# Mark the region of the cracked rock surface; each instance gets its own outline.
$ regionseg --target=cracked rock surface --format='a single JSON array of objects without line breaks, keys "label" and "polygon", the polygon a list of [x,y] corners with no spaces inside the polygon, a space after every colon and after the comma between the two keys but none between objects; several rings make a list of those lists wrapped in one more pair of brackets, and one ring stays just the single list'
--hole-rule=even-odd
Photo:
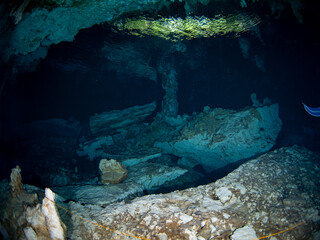
[{"label": "cracked rock surface", "polygon": [[[94,204],[84,205],[74,202],[68,202],[68,208],[78,214],[97,223],[122,232],[149,239],[253,239],[281,231],[299,225],[291,230],[276,235],[271,239],[319,239],[320,229],[320,218],[319,214],[320,202],[320,191],[318,187],[320,180],[320,155],[301,147],[294,146],[276,150],[265,154],[244,164],[225,177],[213,183],[181,191],[176,191],[168,194],[150,195],[134,199],[130,202],[115,203],[102,207]],[[131,237],[122,235],[117,232],[110,231],[84,221],[77,217],[64,215],[62,219],[72,223],[67,234],[72,239],[131,239]]]}]

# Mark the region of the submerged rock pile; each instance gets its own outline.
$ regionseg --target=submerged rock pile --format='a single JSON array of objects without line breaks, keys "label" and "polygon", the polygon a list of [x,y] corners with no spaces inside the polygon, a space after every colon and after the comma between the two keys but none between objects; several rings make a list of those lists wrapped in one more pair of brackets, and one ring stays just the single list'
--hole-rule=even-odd
[{"label": "submerged rock pile", "polygon": [[[281,121],[278,115],[278,104],[256,104],[240,111],[204,108],[203,112],[189,116],[185,115],[172,118],[169,122],[157,116],[152,123],[145,122],[145,117],[153,112],[155,105],[152,104],[99,115],[92,127],[95,132],[89,139],[82,139],[78,152],[84,162],[92,164],[100,162],[101,181],[91,182],[51,187],[57,194],[57,200],[60,205],[76,214],[71,215],[60,208],[61,221],[67,226],[60,224],[69,239],[130,239],[132,235],[148,239],[219,239],[250,240],[296,226],[295,228],[278,235],[276,239],[317,239],[320,235],[320,191],[317,186],[320,182],[320,156],[302,147],[293,146],[272,151],[245,163],[225,177],[210,184],[171,193],[139,197],[165,186],[175,183],[182,185],[210,175],[211,170],[267,152],[273,147],[281,127]],[[12,176],[12,194],[7,181],[0,184],[1,227],[6,234],[16,239],[39,235],[32,223],[33,216],[41,212],[39,189],[32,187],[25,188],[21,182],[20,169],[16,168]],[[197,165],[202,166],[207,172],[194,171]],[[126,112],[134,111],[132,121]],[[114,123],[110,129],[110,121]]]},{"label": "submerged rock pile", "polygon": [[[117,111],[117,116],[112,112],[99,115],[99,129],[104,129],[112,127],[112,130],[88,140],[80,145],[78,151],[79,156],[87,157],[91,160],[105,158],[112,158],[117,160],[125,165],[128,164],[133,165],[159,157],[163,154],[169,154],[179,158],[183,158],[184,163],[182,167],[200,164],[208,172],[222,167],[226,165],[264,153],[271,149],[274,145],[281,128],[282,123],[279,117],[279,108],[277,104],[270,104],[251,107],[236,111],[218,108],[213,110],[206,106],[203,112],[190,116],[184,115],[183,117],[179,116],[169,123],[160,118],[156,118],[151,124],[140,121],[128,119],[127,113],[135,109],[135,113],[133,119],[137,116],[146,116],[151,114],[154,108],[150,108],[148,103],[148,105]],[[91,127],[94,134],[99,131]],[[111,117],[114,124],[110,124]],[[136,159],[135,163],[132,159]],[[148,109],[147,114],[145,109]]]},{"label": "submerged rock pile", "polygon": [[[73,201],[69,203],[70,209],[84,217],[95,221],[100,224],[119,231],[150,239],[230,239],[246,240],[253,239],[281,231],[301,223],[299,226],[276,236],[276,239],[317,239],[320,235],[320,191],[317,186],[320,182],[320,156],[300,147],[294,146],[276,150],[261,156],[244,164],[227,176],[213,183],[181,191],[176,191],[168,194],[152,195],[137,198],[130,203],[123,202],[111,204],[103,208],[92,203],[89,208]],[[89,239],[93,238],[100,239],[129,239],[131,238],[114,232],[101,229],[72,215],[73,231],[68,234],[71,239]]]},{"label": "submerged rock pile", "polygon": [[[72,239],[131,239],[133,235],[143,239],[200,239],[219,239],[250,240],[287,230],[274,236],[273,239],[319,239],[320,233],[320,191],[318,187],[320,180],[320,155],[298,146],[292,146],[275,150],[245,163],[225,177],[215,182],[210,184],[171,193],[139,197],[131,201],[115,202],[101,205],[101,192],[97,191],[96,186],[88,186],[84,194],[91,193],[91,202],[86,203],[71,200],[58,203],[79,216],[72,215],[59,208],[62,222],[66,225],[66,237]],[[35,206],[39,201],[36,195],[37,189],[28,187],[28,193],[24,195],[23,201],[10,194],[8,182],[1,182],[1,206],[7,206],[1,208],[1,226],[5,227],[6,231],[16,239],[23,239],[28,236],[23,230],[29,214],[25,214],[26,206]],[[37,231],[33,232],[38,236]],[[58,196],[58,200],[62,198]]]}]

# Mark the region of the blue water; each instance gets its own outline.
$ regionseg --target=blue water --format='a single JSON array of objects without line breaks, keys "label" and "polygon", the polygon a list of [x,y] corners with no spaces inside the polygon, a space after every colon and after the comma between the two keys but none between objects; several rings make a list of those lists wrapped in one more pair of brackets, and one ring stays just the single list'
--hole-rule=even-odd
[{"label": "blue water", "polygon": [[[44,182],[39,173],[61,165],[65,168],[74,168],[77,162],[84,179],[99,174],[94,166],[87,167],[86,161],[77,158],[74,151],[82,135],[88,135],[88,121],[90,116],[96,113],[125,108],[136,105],[141,105],[157,100],[159,111],[164,92],[161,86],[161,74],[157,75],[157,82],[142,76],[135,75],[125,69],[109,68],[112,62],[108,61],[102,50],[106,42],[115,46],[130,43],[136,51],[145,56],[150,67],[156,69],[165,52],[176,43],[149,36],[142,38],[114,32],[107,26],[96,26],[80,31],[73,42],[69,43],[64,42],[50,47],[47,57],[39,63],[35,71],[17,73],[15,80],[8,88],[5,96],[2,123],[5,127],[3,133],[1,154],[7,161],[1,173],[1,178],[8,177],[11,168],[18,164],[22,164],[24,181],[40,185],[50,185],[50,182]],[[265,17],[259,26],[260,38],[254,31],[243,33],[239,36],[230,35],[182,41],[186,48],[186,52],[175,52],[167,53],[166,59],[172,63],[176,71],[179,88],[178,92],[179,114],[189,114],[202,111],[203,107],[237,109],[252,105],[250,96],[254,91],[260,101],[267,97],[274,103],[280,103],[280,117],[283,122],[282,130],[277,141],[275,148],[296,144],[305,146],[313,151],[320,151],[320,119],[312,117],[305,112],[301,103],[303,102],[311,106],[320,106],[319,90],[320,86],[320,58],[319,37],[316,31],[320,23],[307,14],[302,25],[289,10],[278,19]],[[32,134],[23,135],[20,127],[31,122],[52,118],[60,118],[80,123],[80,133],[71,140],[65,153],[58,152],[49,156],[28,152],[28,144],[33,141],[37,142],[39,138],[32,139]],[[239,46],[239,37],[250,42],[249,57],[245,58]],[[215,174],[219,178],[237,166],[231,166]],[[195,168],[198,172],[203,173],[203,169]],[[259,64],[258,59],[262,60],[263,68]],[[42,160],[47,158],[46,163],[42,165]],[[177,5],[177,13],[181,10]],[[47,151],[53,153],[54,148]]]}]

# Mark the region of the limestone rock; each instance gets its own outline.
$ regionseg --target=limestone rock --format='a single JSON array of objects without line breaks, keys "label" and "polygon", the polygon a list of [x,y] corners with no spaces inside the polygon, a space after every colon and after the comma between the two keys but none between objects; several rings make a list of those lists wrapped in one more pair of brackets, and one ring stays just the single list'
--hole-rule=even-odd
[{"label": "limestone rock", "polygon": [[35,207],[27,207],[26,212],[26,219],[30,227],[28,227],[24,228],[24,232],[27,239],[32,239],[50,238],[50,234],[46,226],[46,221],[41,209],[41,204],[37,204],[37,206]]},{"label": "limestone rock", "polygon": [[215,109],[211,112],[204,112],[194,116],[173,139],[166,142],[159,142],[154,145],[160,148],[164,151],[179,156],[194,159],[200,163],[207,171],[211,171],[242,159],[246,159],[270,150],[275,143],[277,137],[281,129],[281,121],[278,115],[278,104],[265,106],[248,108],[240,111],[236,111],[220,109]]},{"label": "limestone rock", "polygon": [[154,149],[149,149],[150,154],[148,154],[132,156],[128,158],[122,160],[121,162],[124,166],[129,167],[136,165],[140,163],[147,162],[147,161],[152,159],[161,157],[161,155],[162,155],[160,151],[158,152]]},{"label": "limestone rock", "polygon": [[156,102],[154,102],[141,106],[135,106],[121,110],[116,110],[95,115],[90,117],[89,122],[91,132],[95,135],[101,135],[107,133],[112,133],[118,129],[122,129],[129,126],[142,121],[147,117],[152,114],[152,113],[156,108]]},{"label": "limestone rock", "polygon": [[60,219],[59,213],[57,211],[55,204],[55,194],[47,187],[45,191],[45,196],[41,204],[39,204],[35,207],[27,207],[26,212],[26,219],[29,226],[23,229],[25,235],[28,240],[39,239],[47,239],[64,240],[65,236],[66,228],[64,224]]},{"label": "limestone rock", "polygon": [[93,25],[114,20],[126,12],[156,10],[169,4],[167,1],[161,0],[156,0],[151,2],[147,0],[107,1],[94,0],[90,1],[86,1],[81,4],[74,4],[74,6],[63,6],[57,7],[49,11],[44,8],[36,8],[30,13],[25,13],[20,23],[10,32],[5,37],[9,39],[8,46],[5,46],[5,52],[2,56],[6,62],[12,55],[26,55],[32,52],[34,52],[41,47],[48,47],[53,44],[57,44],[63,41],[73,41],[75,36],[80,29],[89,28]]},{"label": "limestone rock", "polygon": [[104,185],[91,185],[69,186],[64,186],[52,188],[65,200],[68,199],[85,204],[104,206],[112,203],[124,200],[130,199],[137,196],[141,196],[143,193],[143,189],[142,185],[132,182],[123,183]]},{"label": "limestone rock", "polygon": [[[10,184],[4,181],[0,183],[0,196],[1,194],[0,203],[0,229],[1,233],[0,238],[4,236],[4,239],[25,239],[25,234],[23,228],[27,225],[26,212],[26,206],[35,206],[39,201],[37,196],[36,191],[29,191],[28,185],[23,185],[21,181],[21,170],[18,166],[12,170],[11,178],[11,182]],[[27,234],[32,235],[32,231],[26,230]],[[5,238],[8,234],[9,238]],[[1,229],[3,225],[4,229]],[[10,185],[11,187],[11,193],[10,190]]]},{"label": "limestone rock", "polygon": [[[320,190],[318,186],[320,181],[320,155],[298,146],[292,146],[275,150],[245,163],[222,179],[210,184],[166,194],[150,195],[134,199],[130,201],[115,202],[101,206],[101,201],[108,196],[102,194],[112,189],[107,187],[120,185],[125,183],[91,188],[92,199],[86,205],[71,201],[62,204],[71,211],[88,220],[86,221],[74,215],[61,215],[64,222],[64,216],[69,230],[67,238],[76,239],[133,239],[128,234],[141,238],[174,240],[179,239],[229,239],[260,238],[289,228],[300,224],[299,226],[274,237],[280,240],[291,239],[318,239],[319,235]],[[0,225],[6,227],[10,226],[8,233],[12,239],[24,239],[23,233],[34,238],[37,231],[27,222],[24,208],[24,204],[35,206],[34,202],[19,201],[15,198],[7,208],[3,211],[4,204],[0,204],[1,212]],[[92,224],[94,222],[117,231],[109,231]],[[94,193],[99,187],[106,187],[99,190],[98,199],[94,197]],[[83,197],[89,192],[83,192]],[[68,190],[76,187],[72,186]],[[83,189],[78,189],[81,193]]]},{"label": "limestone rock", "polygon": [[[285,233],[274,236],[278,239],[316,239],[319,231],[320,192],[317,185],[320,179],[319,155],[303,148],[294,146],[292,147],[279,149],[263,155],[244,164],[230,174],[214,183],[181,191],[176,191],[168,194],[150,195],[135,199],[130,202],[120,202],[111,204],[104,207],[90,205],[90,208],[74,202],[69,203],[70,209],[85,218],[94,220],[110,228],[142,238],[153,239],[231,239],[247,239],[242,237],[261,237],[284,230],[302,222],[302,225]],[[70,233],[70,237],[75,239],[88,238],[127,239],[131,239],[131,237],[110,231],[102,231],[90,223],[75,218],[72,223],[74,232]]]},{"label": "limestone rock", "polygon": [[61,240],[65,239],[65,233],[66,229],[64,225],[61,221],[55,205],[55,195],[49,188],[45,188],[45,197],[43,200],[41,210],[43,214],[45,217],[47,229],[49,230],[50,238],[52,239]]},{"label": "limestone rock", "polygon": [[106,205],[123,200],[127,200],[137,196],[143,195],[143,191],[147,189],[147,191],[161,187],[166,182],[172,181],[187,172],[187,170],[176,167],[170,167],[163,165],[152,163],[144,163],[144,162],[128,168],[130,173],[125,181],[117,184],[103,185],[94,185],[72,186],[63,186],[54,188],[55,191],[65,198],[80,202],[83,204],[87,204]]},{"label": "limestone rock", "polygon": [[243,227],[238,229],[234,232],[232,234],[230,239],[233,240],[249,240],[256,239],[257,237],[254,228],[251,226],[245,226]]},{"label": "limestone rock", "polygon": [[108,183],[113,184],[119,183],[123,181],[127,178],[128,174],[128,172],[126,168],[120,163],[113,159],[109,160],[105,159],[102,159],[99,164],[99,168],[101,172],[101,182],[104,184]]},{"label": "limestone rock", "polygon": [[34,228],[28,227],[27,227],[23,229],[24,234],[27,240],[38,239],[38,237],[34,230],[32,229]]},{"label": "limestone rock", "polygon": [[17,164],[16,168],[13,168],[10,177],[11,181],[10,183],[12,196],[15,197],[19,196],[20,195],[24,192],[24,188],[22,183],[21,170],[21,169]]},{"label": "limestone rock", "polygon": [[159,187],[165,183],[165,182],[173,180],[187,172],[187,171],[188,170],[177,167],[170,167],[154,163],[142,163],[135,165],[130,168],[130,178],[128,178],[128,181],[132,181],[138,183],[142,185],[144,190],[151,190],[151,189]]}]

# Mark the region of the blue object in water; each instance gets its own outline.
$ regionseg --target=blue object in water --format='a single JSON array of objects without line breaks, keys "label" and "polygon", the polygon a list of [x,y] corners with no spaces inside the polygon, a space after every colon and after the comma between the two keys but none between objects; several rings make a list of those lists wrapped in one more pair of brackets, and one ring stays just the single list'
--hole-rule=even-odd
[{"label": "blue object in water", "polygon": [[315,117],[320,117],[320,107],[313,108],[309,107],[303,103],[302,103],[306,111],[311,115]]}]

